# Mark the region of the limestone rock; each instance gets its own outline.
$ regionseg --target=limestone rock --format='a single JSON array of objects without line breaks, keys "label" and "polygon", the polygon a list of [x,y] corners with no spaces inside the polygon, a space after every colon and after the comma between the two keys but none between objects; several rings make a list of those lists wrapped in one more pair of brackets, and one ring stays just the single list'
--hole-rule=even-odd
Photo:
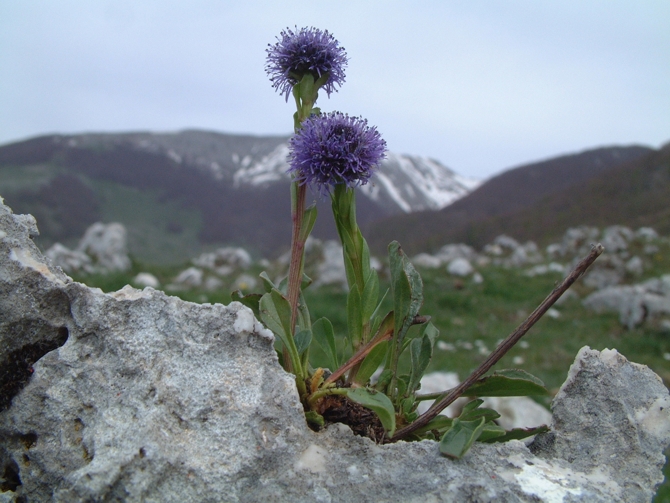
[{"label": "limestone rock", "polygon": [[463,258],[455,258],[448,264],[447,268],[447,272],[452,275],[464,277],[469,275],[474,272],[474,268],[467,259]]},{"label": "limestone rock", "polygon": [[103,271],[125,271],[131,269],[131,263],[128,256],[127,243],[127,232],[124,226],[119,223],[104,224],[99,222],[94,224],[87,229],[78,246],[77,251],[85,253],[92,257],[94,263]]},{"label": "limestone rock", "polygon": [[96,272],[91,259],[87,254],[76,250],[71,250],[60,243],[55,243],[45,252],[45,256],[50,259],[53,264],[61,268],[67,273],[85,273],[90,274]]},{"label": "limestone rock", "polygon": [[322,243],[322,257],[317,266],[314,283],[314,287],[325,285],[340,285],[343,289],[347,289],[347,281],[344,263],[342,246],[337,241],[329,240]]},{"label": "limestone rock", "polygon": [[553,421],[552,432],[537,437],[530,450],[540,457],[549,460],[559,458],[569,460],[572,468],[578,472],[590,474],[593,480],[600,477],[604,489],[611,492],[613,501],[650,501],[654,493],[654,487],[660,480],[657,472],[666,462],[661,450],[670,442],[670,397],[660,378],[647,367],[630,362],[615,350],[594,351],[585,346],[579,352],[562,387],[552,403]]},{"label": "limestone rock", "polygon": [[145,272],[141,272],[136,275],[132,280],[133,284],[141,287],[145,287],[147,286],[153,288],[160,288],[160,282],[153,274]]},{"label": "limestone rock", "polygon": [[659,278],[654,278],[638,285],[615,286],[602,289],[592,293],[583,300],[584,306],[599,313],[608,312],[614,312],[619,314],[621,324],[630,329],[640,325],[648,320],[659,318],[670,313],[670,275],[665,275]]},{"label": "limestone rock", "polygon": [[201,254],[200,256],[193,260],[194,265],[199,267],[213,270],[222,276],[226,276],[231,273],[233,269],[240,269],[244,270],[249,268],[252,263],[251,255],[243,248],[230,247],[218,248],[215,252],[205,253]]},{"label": "limestone rock", "polygon": [[[662,477],[663,449],[667,446],[670,400],[661,380],[646,367],[630,363],[615,352],[582,350],[553,406],[553,432],[538,437],[529,448],[518,440],[503,444],[477,444],[459,462],[442,457],[434,441],[377,445],[368,439],[354,436],[347,426],[335,425],[318,434],[307,428],[292,377],[279,367],[272,336],[242,304],[202,305],[185,302],[147,287],[142,291],[127,287],[110,295],[74,282],[50,266],[29,239],[30,229],[0,205],[0,354],[5,402],[0,414],[0,482],[4,489],[0,501],[55,502],[113,501],[140,502],[228,501],[363,502],[373,501],[648,502]],[[24,364],[27,357],[34,358],[27,372],[6,374],[7,362]]]}]

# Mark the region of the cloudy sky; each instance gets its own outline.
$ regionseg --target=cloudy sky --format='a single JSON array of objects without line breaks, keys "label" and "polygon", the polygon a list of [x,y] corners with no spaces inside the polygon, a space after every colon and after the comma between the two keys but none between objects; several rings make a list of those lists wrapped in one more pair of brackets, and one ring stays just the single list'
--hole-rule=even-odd
[{"label": "cloudy sky", "polygon": [[367,118],[382,133],[392,151],[434,157],[461,174],[482,178],[524,163],[604,145],[637,143],[657,147],[670,140],[670,8],[668,0],[579,0],[433,1],[415,2],[351,0],[301,2],[197,0],[57,0],[3,0],[0,5],[0,144],[41,134],[141,130],[164,131],[197,128],[235,133],[286,134],[291,132],[293,107],[274,92],[264,72],[265,50],[284,27],[314,26],[331,31],[346,49],[350,59],[345,86],[328,100],[323,95],[318,102],[323,110],[338,110]]}]

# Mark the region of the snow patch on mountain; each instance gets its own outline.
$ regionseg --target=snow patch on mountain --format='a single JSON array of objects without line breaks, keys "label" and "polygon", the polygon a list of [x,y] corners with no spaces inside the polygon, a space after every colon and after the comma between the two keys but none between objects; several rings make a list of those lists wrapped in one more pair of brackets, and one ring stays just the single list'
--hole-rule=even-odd
[{"label": "snow patch on mountain", "polygon": [[[390,152],[372,177],[370,183],[361,188],[362,194],[378,203],[395,206],[405,213],[428,209],[441,209],[467,194],[479,185],[480,181],[458,175],[437,161],[427,157],[403,155]],[[261,187],[289,178],[287,158],[289,152],[288,144],[283,143],[257,161],[250,161],[248,157],[242,158],[236,153],[231,159],[237,168],[233,176],[235,186],[248,185]]]},{"label": "snow patch on mountain", "polygon": [[287,172],[288,168],[287,157],[289,153],[288,144],[282,143],[267,155],[263,156],[259,161],[253,162],[249,156],[245,156],[241,161],[238,154],[233,154],[233,162],[239,167],[235,172],[233,176],[234,186],[239,187],[240,185],[265,186],[283,179],[291,179]]}]

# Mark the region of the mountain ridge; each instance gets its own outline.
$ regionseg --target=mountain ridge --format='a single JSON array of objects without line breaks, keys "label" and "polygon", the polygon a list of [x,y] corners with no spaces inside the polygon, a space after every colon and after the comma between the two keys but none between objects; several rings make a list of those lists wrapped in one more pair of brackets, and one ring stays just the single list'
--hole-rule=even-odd
[{"label": "mountain ridge", "polygon": [[[506,233],[517,239],[530,239],[542,241],[559,236],[567,227],[590,223],[602,225],[625,223],[603,218],[596,222],[580,210],[587,195],[583,194],[583,187],[589,186],[598,195],[603,182],[620,168],[634,171],[642,160],[658,151],[645,146],[633,145],[596,148],[524,165],[503,172],[489,179],[469,194],[451,205],[431,214],[423,212],[388,217],[367,230],[368,240],[372,249],[380,253],[389,239],[395,239],[406,244],[407,252],[434,251],[446,243],[463,242],[476,247],[481,247],[498,235]],[[541,220],[536,207],[546,200],[560,200],[561,204],[553,206],[554,216],[545,213]],[[619,197],[624,197],[628,191],[624,185],[619,185],[616,191]],[[571,218],[557,218],[560,213],[570,214]],[[570,197],[578,192],[580,196]],[[612,207],[610,202],[604,207]],[[539,221],[544,223],[530,225]]]},{"label": "mountain ridge", "polygon": [[[186,209],[197,209],[203,222],[197,238],[205,244],[221,244],[230,242],[251,247],[263,254],[278,254],[290,244],[290,225],[289,176],[286,172],[287,136],[260,137],[245,135],[230,135],[209,131],[187,130],[176,133],[92,133],[76,135],[51,135],[34,138],[0,147],[0,191],[17,210],[39,214],[43,229],[42,243],[46,246],[55,241],[71,238],[94,218],[111,218],[110,212],[103,211],[108,204],[102,200],[100,182],[116,184],[120,187],[130,187],[146,192],[156,192],[157,202],[176,201]],[[361,225],[396,213],[441,207],[469,192],[478,182],[458,175],[437,161],[424,157],[390,153],[378,171],[381,175],[377,181],[362,187],[357,202]],[[320,218],[314,231],[318,238],[335,238],[336,232],[330,219]],[[328,202],[315,195],[314,200],[324,214],[329,211]],[[170,222],[165,227],[177,228],[185,224]],[[26,183],[17,185],[17,178],[23,178]]]}]

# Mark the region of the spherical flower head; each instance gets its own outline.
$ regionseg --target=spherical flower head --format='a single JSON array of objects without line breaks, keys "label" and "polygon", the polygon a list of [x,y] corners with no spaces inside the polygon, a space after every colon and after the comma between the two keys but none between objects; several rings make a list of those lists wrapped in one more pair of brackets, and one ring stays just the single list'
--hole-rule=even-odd
[{"label": "spherical flower head", "polygon": [[359,117],[353,117],[337,112],[321,115],[313,115],[302,123],[302,127],[291,139],[289,145],[289,173],[293,174],[300,185],[308,184],[325,196],[329,193],[336,184],[346,184],[348,188],[366,184],[374,170],[384,157],[386,150],[386,144],[375,127],[368,126],[367,121]]},{"label": "spherical flower head", "polygon": [[312,27],[299,29],[295,32],[288,28],[282,32],[275,46],[268,44],[266,72],[270,77],[273,87],[288,99],[294,86],[299,82],[305,74],[311,73],[315,81],[327,74],[327,79],[323,87],[329,96],[335,90],[335,85],[341,86],[345,79],[344,69],[348,60],[344,48],[340,47],[338,41],[327,31],[322,31]]}]

